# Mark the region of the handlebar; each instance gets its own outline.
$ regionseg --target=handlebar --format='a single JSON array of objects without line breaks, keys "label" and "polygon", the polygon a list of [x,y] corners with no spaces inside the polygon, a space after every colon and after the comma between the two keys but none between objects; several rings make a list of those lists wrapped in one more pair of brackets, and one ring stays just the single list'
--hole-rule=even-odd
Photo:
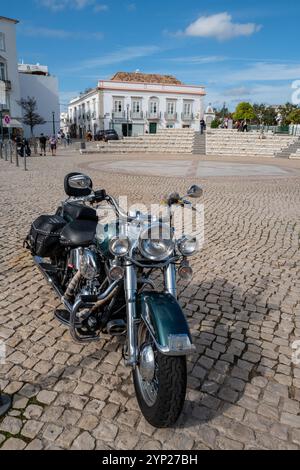
[{"label": "handlebar", "polygon": [[[98,190],[87,196],[80,198],[74,198],[75,201],[93,204],[102,202],[106,201],[113,206],[118,216],[119,217],[128,221],[129,222],[142,219],[142,217],[138,216],[131,216],[126,213],[122,209],[119,205],[114,197],[107,194],[105,190]],[[173,205],[179,204],[182,205],[188,205],[192,206],[191,202],[185,199],[182,199],[178,193],[173,193],[167,198],[166,202],[169,208]]]}]

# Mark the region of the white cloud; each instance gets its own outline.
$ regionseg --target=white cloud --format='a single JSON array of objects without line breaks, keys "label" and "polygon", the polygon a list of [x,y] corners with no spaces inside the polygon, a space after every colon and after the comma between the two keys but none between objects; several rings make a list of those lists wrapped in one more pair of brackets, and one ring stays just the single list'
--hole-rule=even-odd
[{"label": "white cloud", "polygon": [[133,47],[129,47],[123,48],[109,54],[100,56],[95,58],[86,60],[82,63],[82,67],[87,68],[94,68],[99,67],[108,66],[148,56],[156,53],[160,51],[160,48],[157,46],[137,46]]},{"label": "white cloud", "polygon": [[261,26],[254,23],[236,23],[232,21],[232,17],[227,11],[209,16],[201,16],[194,22],[189,25],[183,33],[181,32],[177,33],[180,35],[208,38],[215,38],[219,40],[226,40],[241,36],[249,36],[260,30]]},{"label": "white cloud", "polygon": [[94,12],[98,13],[99,12],[105,12],[109,10],[109,6],[105,4],[96,4],[94,7]]},{"label": "white cloud", "polygon": [[224,93],[224,96],[232,97],[236,97],[245,96],[251,95],[251,91],[249,87],[244,86],[240,86],[242,87],[231,88],[224,90],[223,95]]},{"label": "white cloud", "polygon": [[47,8],[54,12],[62,11],[63,10],[67,8],[80,10],[85,8],[88,6],[93,5],[95,4],[95,0],[36,0],[36,3],[40,6]]},{"label": "white cloud", "polygon": [[270,81],[289,80],[300,79],[300,64],[269,63],[263,62],[258,62],[253,65],[247,68],[230,73],[231,80],[238,81],[248,80],[249,81]]},{"label": "white cloud", "polygon": [[178,57],[166,59],[171,62],[190,64],[205,64],[222,62],[227,60],[227,58],[222,56],[187,56],[183,57]]},{"label": "white cloud", "polygon": [[235,108],[236,104],[242,101],[248,101],[252,103],[263,103],[271,105],[278,104],[283,104],[291,100],[293,91],[290,84],[270,85],[264,85],[258,83],[251,86],[243,85],[236,88],[220,88],[217,84],[217,86],[208,87],[207,91],[208,93],[207,98],[207,102],[212,102],[215,107],[222,107],[225,101],[227,106],[232,110]]},{"label": "white cloud", "polygon": [[127,10],[132,12],[135,11],[136,11],[136,4],[134,3],[129,3],[127,6]]},{"label": "white cloud", "polygon": [[22,29],[20,27],[20,33],[27,36],[36,37],[40,37],[58,39],[62,40],[63,39],[81,39],[79,40],[88,39],[101,40],[103,37],[103,33],[99,32],[74,31],[69,31],[61,29],[54,29],[42,27],[26,27]]}]

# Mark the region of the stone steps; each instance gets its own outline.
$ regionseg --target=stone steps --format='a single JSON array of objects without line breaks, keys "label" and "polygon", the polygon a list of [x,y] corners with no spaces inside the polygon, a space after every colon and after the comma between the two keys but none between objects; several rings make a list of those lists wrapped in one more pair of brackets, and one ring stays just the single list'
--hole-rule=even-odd
[{"label": "stone steps", "polygon": [[293,143],[287,147],[276,154],[275,157],[280,158],[288,158],[288,159],[293,155],[299,150],[300,152],[300,139],[298,138],[296,142]]},{"label": "stone steps", "polygon": [[239,133],[235,130],[217,130],[215,131],[208,131],[206,137],[206,151],[208,155],[220,155],[259,156],[274,157],[279,154],[285,157],[285,152],[294,146],[296,138],[292,136],[283,136],[271,134],[265,134],[263,139],[260,133]]},{"label": "stone steps", "polygon": [[196,133],[194,130],[186,129],[177,129],[167,130],[161,130],[156,134],[151,134],[135,137],[127,137],[119,141],[110,141],[107,143],[100,143],[95,147],[90,147],[85,150],[82,150],[81,153],[185,153],[190,154],[194,152],[194,150],[203,154],[205,151],[205,141],[200,139],[200,142],[195,145],[195,139]]}]

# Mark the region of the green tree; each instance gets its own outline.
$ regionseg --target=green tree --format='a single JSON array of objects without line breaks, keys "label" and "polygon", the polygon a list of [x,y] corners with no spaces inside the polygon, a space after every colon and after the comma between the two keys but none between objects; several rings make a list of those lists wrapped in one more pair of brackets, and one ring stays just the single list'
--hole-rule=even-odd
[{"label": "green tree", "polygon": [[231,114],[228,108],[229,107],[223,106],[223,108],[213,110],[215,111],[216,119],[220,121],[221,123],[224,119],[225,118],[231,118],[232,116],[232,112]]},{"label": "green tree", "polygon": [[298,108],[299,110],[298,106],[288,102],[284,105],[279,106],[279,108],[278,109],[282,116],[283,120],[283,125],[286,125],[290,123],[289,117],[292,112],[297,110]]},{"label": "green tree", "polygon": [[299,108],[294,110],[287,116],[286,120],[288,124],[300,124],[300,110]]},{"label": "green tree", "polygon": [[274,108],[275,107],[264,105],[266,104],[254,104],[253,107],[254,112],[256,116],[255,123],[258,124],[262,124],[270,126],[272,125],[276,125],[276,112]]},{"label": "green tree", "polygon": [[236,110],[233,116],[235,120],[243,120],[245,119],[250,121],[255,119],[256,117],[253,107],[250,103],[246,102],[242,102],[237,105]]},{"label": "green tree", "polygon": [[217,119],[214,119],[211,123],[211,128],[213,129],[217,129],[219,127],[220,123],[221,122]]},{"label": "green tree", "polygon": [[19,101],[18,102],[18,103],[21,107],[23,110],[23,115],[22,122],[26,125],[30,127],[31,133],[32,138],[33,136],[33,131],[35,126],[45,124],[46,122],[43,117],[39,115],[36,111],[37,106],[35,97],[29,97],[28,95],[27,99],[23,98]]}]

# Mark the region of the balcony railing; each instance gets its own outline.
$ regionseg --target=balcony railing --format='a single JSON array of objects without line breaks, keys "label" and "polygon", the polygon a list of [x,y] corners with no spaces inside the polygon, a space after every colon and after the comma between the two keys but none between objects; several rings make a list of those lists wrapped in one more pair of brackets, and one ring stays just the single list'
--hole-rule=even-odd
[{"label": "balcony railing", "polygon": [[126,117],[126,115],[125,111],[116,111],[118,112],[113,111],[112,114],[112,118],[115,119],[121,119]]},{"label": "balcony railing", "polygon": [[190,121],[194,119],[194,117],[193,113],[182,113],[181,115],[181,119],[184,121]]},{"label": "balcony railing", "polygon": [[147,112],[147,118],[150,119],[160,119],[161,117],[161,112],[158,111],[154,112],[149,112],[151,111]]},{"label": "balcony railing", "polygon": [[131,111],[130,116],[131,114],[131,119],[143,119],[143,113],[142,111],[138,112]]},{"label": "balcony railing", "polygon": [[165,119],[169,121],[172,121],[177,120],[177,114],[176,112],[172,113],[170,113],[166,112],[165,115]]}]

